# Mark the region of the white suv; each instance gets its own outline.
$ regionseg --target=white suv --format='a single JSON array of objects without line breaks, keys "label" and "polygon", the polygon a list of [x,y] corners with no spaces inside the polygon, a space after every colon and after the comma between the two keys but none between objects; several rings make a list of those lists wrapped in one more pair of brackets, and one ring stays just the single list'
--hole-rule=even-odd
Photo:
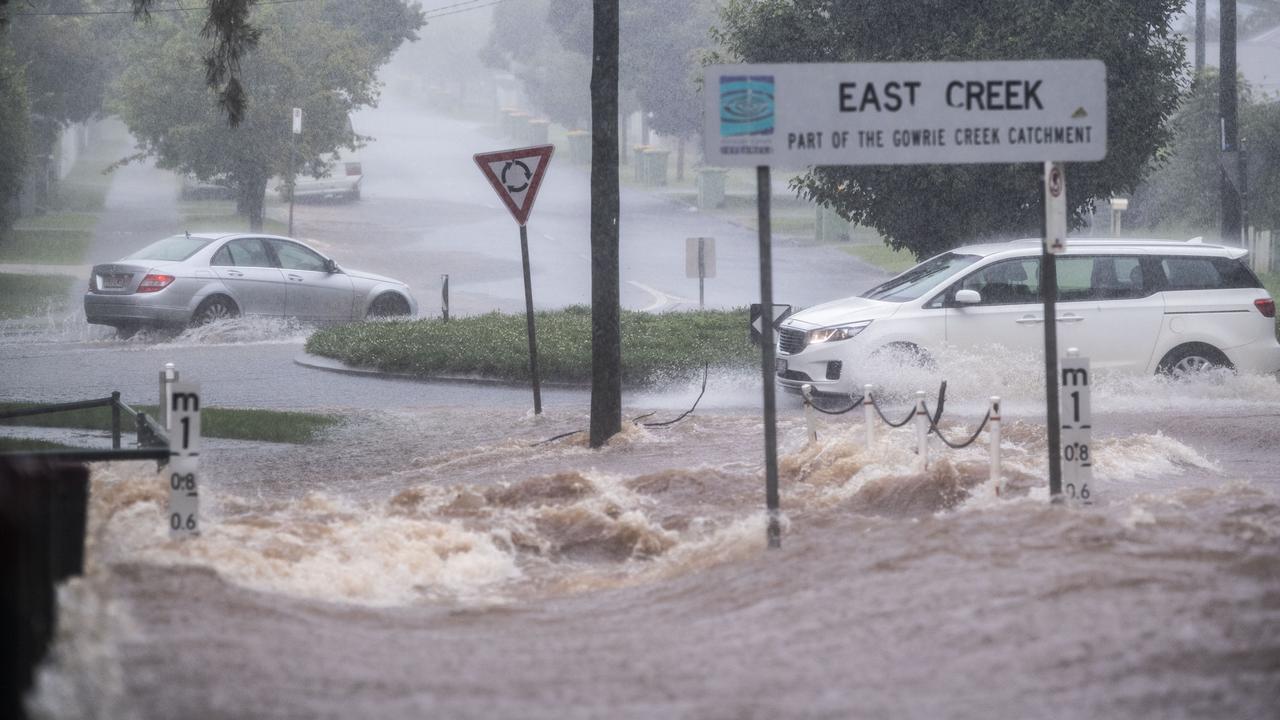
[{"label": "white suv", "polygon": [[[1280,343],[1276,342],[1275,302],[1242,260],[1245,249],[1185,242],[1072,238],[1056,262],[1059,288],[1056,317],[1059,348],[1076,347],[1098,368],[1178,374],[1218,366],[1256,373],[1280,372]],[[1029,350],[1043,349],[1043,307],[1039,289],[1041,241],[1037,239],[963,247],[938,255],[858,296],[825,303],[796,313],[781,322],[778,337],[777,383],[785,390],[796,392],[809,383],[816,392],[849,395],[876,378],[859,377],[859,367],[880,352],[903,352],[925,361],[948,347],[970,350],[995,346]]]}]

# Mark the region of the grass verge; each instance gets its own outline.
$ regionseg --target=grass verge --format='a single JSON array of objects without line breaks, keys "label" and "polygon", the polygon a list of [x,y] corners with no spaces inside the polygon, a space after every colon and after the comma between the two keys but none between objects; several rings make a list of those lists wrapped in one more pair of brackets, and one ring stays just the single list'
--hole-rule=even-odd
[{"label": "grass verge", "polygon": [[33,218],[16,226],[0,238],[0,263],[20,263],[66,265],[75,265],[82,262],[90,241],[91,234],[89,230],[49,228],[33,226],[41,218]]},{"label": "grass verge", "polygon": [[[232,212],[228,213],[210,213],[190,212],[183,215],[183,230],[195,233],[224,231],[229,232],[248,232],[250,229],[247,217]],[[287,224],[270,218],[265,218],[261,232],[276,235],[287,235]]]},{"label": "grass verge", "polygon": [[[337,415],[284,411],[208,407],[201,410],[202,433],[205,437],[257,441],[301,444],[315,441],[326,431],[342,422],[342,417]],[[102,430],[111,430],[111,413],[107,407],[0,420],[0,425]],[[35,407],[42,403],[16,402],[0,404],[0,412]],[[133,408],[154,417],[156,406],[140,405]],[[125,435],[133,432],[133,421],[129,418],[121,418]]]},{"label": "grass verge", "polygon": [[35,439],[23,438],[0,437],[0,452],[24,452],[46,450],[56,450],[77,449],[72,446]]},{"label": "grass verge", "polygon": [[0,273],[0,319],[8,319],[29,316],[46,310],[59,308],[66,304],[74,279],[69,277],[55,276],[37,276],[6,274]]},{"label": "grass verge", "polygon": [[881,243],[874,244],[842,246],[842,250],[869,264],[896,275],[918,264],[914,254],[905,250],[895,250]]},{"label": "grass verge", "polygon": [[[306,351],[357,366],[421,376],[465,376],[517,381],[529,380],[527,341],[523,314],[492,314],[444,321],[437,319],[352,324],[319,330],[308,339]],[[630,386],[692,376],[707,363],[715,367],[749,368],[758,362],[758,351],[748,343],[748,311],[743,308],[729,311],[701,311],[657,314],[623,311],[621,317],[622,347],[622,381]],[[580,384],[591,379],[591,309],[581,305],[561,310],[535,313],[541,380]]]}]

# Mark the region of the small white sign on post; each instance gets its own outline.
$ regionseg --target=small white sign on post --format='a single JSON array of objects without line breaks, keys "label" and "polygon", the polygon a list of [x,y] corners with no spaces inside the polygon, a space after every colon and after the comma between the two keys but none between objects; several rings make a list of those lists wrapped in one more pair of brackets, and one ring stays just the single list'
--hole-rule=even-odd
[{"label": "small white sign on post", "polygon": [[292,134],[300,134],[302,130],[302,108],[292,108]]},{"label": "small white sign on post", "polygon": [[170,422],[169,434],[170,452],[170,461],[166,469],[169,481],[168,522],[171,537],[187,537],[199,534],[198,460],[201,446],[200,392],[198,383],[176,382],[171,385],[168,411]]},{"label": "small white sign on post", "polygon": [[1065,250],[1067,231],[1067,203],[1065,173],[1062,162],[1044,162],[1044,189],[1045,193],[1046,233],[1044,240],[1047,253],[1058,254]]},{"label": "small white sign on post", "polygon": [[1061,447],[1063,476],[1063,493],[1069,500],[1078,500],[1085,504],[1092,504],[1095,490],[1092,484],[1093,454],[1091,444],[1091,411],[1090,360],[1079,356],[1072,347],[1060,364]]}]

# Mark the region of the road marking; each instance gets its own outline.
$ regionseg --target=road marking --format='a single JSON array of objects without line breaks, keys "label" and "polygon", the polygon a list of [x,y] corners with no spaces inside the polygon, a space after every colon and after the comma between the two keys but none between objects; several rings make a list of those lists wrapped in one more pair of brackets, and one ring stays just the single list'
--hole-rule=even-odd
[{"label": "road marking", "polygon": [[654,299],[654,303],[640,310],[643,312],[651,312],[662,308],[665,306],[681,304],[691,304],[695,301],[666,293],[635,281],[628,281],[628,283],[650,294]]}]

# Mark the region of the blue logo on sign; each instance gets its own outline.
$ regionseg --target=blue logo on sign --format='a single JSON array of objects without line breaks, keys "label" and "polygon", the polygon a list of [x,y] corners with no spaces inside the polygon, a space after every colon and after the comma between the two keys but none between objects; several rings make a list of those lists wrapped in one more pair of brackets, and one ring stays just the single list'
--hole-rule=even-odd
[{"label": "blue logo on sign", "polygon": [[720,81],[720,124],[722,137],[750,135],[771,135],[774,131],[774,76],[721,76]]}]

